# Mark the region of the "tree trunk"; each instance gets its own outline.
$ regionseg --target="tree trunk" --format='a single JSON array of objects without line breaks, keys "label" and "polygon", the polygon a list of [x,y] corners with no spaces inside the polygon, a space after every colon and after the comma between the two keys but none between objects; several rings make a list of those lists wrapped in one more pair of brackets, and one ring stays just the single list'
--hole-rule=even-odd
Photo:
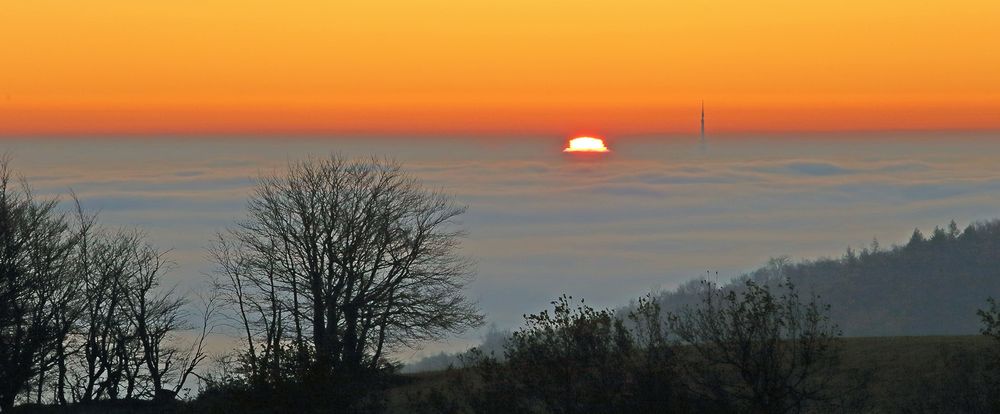
[{"label": "tree trunk", "polygon": [[42,397],[44,382],[44,377],[45,369],[40,369],[38,373],[38,381],[36,393],[36,404],[40,405],[42,402]]},{"label": "tree trunk", "polygon": [[348,304],[344,306],[345,328],[343,342],[343,364],[346,370],[350,373],[356,373],[361,364],[361,359],[358,350],[359,341],[358,332],[358,324],[359,312],[355,304]]},{"label": "tree trunk", "polygon": [[60,405],[66,405],[65,391],[67,371],[65,351],[65,344],[61,341],[57,346],[57,365],[58,373],[55,400]]},{"label": "tree trunk", "polygon": [[326,335],[325,315],[326,311],[323,290],[323,281],[322,276],[318,273],[314,273],[310,275],[310,279],[313,309],[313,334],[314,344],[316,351],[316,367],[322,375],[328,374],[331,367],[331,351],[330,342]]}]

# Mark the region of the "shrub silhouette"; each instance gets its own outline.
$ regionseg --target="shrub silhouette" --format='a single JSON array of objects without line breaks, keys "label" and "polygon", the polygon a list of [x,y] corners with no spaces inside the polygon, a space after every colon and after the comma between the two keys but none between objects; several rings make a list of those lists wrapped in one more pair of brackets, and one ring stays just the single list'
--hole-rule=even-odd
[{"label": "shrub silhouette", "polygon": [[804,302],[792,284],[786,281],[772,288],[747,279],[741,291],[721,288],[704,281],[703,301],[700,305],[689,306],[669,316],[670,328],[681,340],[687,352],[682,367],[688,390],[711,404],[714,409],[727,412],[773,414],[796,413],[832,406],[856,388],[841,386],[834,381],[839,361],[839,330],[830,321],[828,314],[829,307],[818,304],[816,297]]},{"label": "shrub silhouette", "polygon": [[451,381],[450,388],[461,396],[448,397],[447,391],[435,390],[412,398],[424,412],[525,413],[566,413],[626,412],[639,413],[668,411],[681,403],[676,394],[676,379],[673,372],[674,352],[667,339],[664,324],[658,305],[647,298],[642,299],[636,309],[624,318],[618,318],[613,310],[597,310],[581,302],[575,307],[570,296],[563,296],[552,302],[553,310],[525,316],[526,327],[513,333],[506,345],[503,357],[474,350],[466,358],[466,370]]}]

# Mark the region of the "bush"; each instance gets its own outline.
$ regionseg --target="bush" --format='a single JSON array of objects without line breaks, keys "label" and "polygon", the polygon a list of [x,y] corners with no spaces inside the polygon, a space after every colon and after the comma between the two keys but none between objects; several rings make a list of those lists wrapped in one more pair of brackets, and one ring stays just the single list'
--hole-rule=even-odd
[{"label": "bush", "polygon": [[686,351],[683,367],[688,389],[709,403],[714,410],[736,413],[796,413],[833,408],[856,389],[862,389],[864,384],[845,386],[834,381],[839,363],[839,329],[829,320],[829,307],[818,304],[816,296],[807,302],[803,301],[792,284],[787,282],[777,284],[775,289],[745,279],[745,288],[738,292],[705,282],[703,302],[699,305],[687,307],[669,317],[671,330],[681,339]]},{"label": "bush", "polygon": [[673,350],[668,341],[658,305],[649,299],[642,299],[637,309],[625,318],[618,318],[612,310],[596,310],[581,302],[575,308],[571,303],[572,297],[564,296],[553,302],[554,309],[525,317],[526,326],[513,334],[506,346],[503,357],[474,350],[468,357],[464,375],[452,381],[449,386],[462,392],[451,394],[441,389],[410,396],[413,405],[429,412],[524,413],[568,413],[624,412],[637,413],[673,411],[679,405],[673,372]]},{"label": "bush", "polygon": [[336,376],[309,374],[303,377],[288,377],[279,381],[261,381],[256,377],[244,374],[247,370],[245,358],[222,361],[216,372],[205,377],[205,387],[196,400],[191,403],[193,413],[223,413],[240,412],[244,414],[293,412],[300,413],[328,413],[371,414],[385,412],[387,390],[399,384],[401,380],[394,366],[376,370],[356,371],[351,376],[341,375]]}]

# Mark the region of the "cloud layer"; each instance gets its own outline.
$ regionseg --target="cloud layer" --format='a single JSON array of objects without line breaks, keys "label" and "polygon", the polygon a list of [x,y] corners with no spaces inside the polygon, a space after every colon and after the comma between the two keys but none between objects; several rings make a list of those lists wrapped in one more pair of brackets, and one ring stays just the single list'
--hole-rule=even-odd
[{"label": "cloud layer", "polygon": [[[683,140],[621,139],[606,158],[582,160],[558,152],[560,141],[522,140],[499,145],[494,141],[416,138],[265,140],[210,139],[96,140],[8,140],[0,143],[14,158],[16,167],[42,195],[64,194],[72,188],[89,208],[101,211],[105,223],[145,227],[158,245],[170,250],[179,267],[169,276],[184,288],[195,288],[212,268],[203,249],[215,233],[240,217],[255,175],[281,169],[289,159],[339,152],[352,156],[383,155],[398,159],[427,185],[453,194],[470,209],[463,222],[468,234],[464,250],[478,262],[478,278],[470,292],[500,327],[516,326],[522,313],[538,311],[556,296],[566,292],[602,306],[620,304],[654,287],[670,287],[711,269],[728,277],[763,263],[768,257],[787,254],[800,257],[840,254],[848,246],[866,244],[876,237],[884,243],[903,241],[915,225],[927,229],[954,219],[961,223],[1000,215],[1000,170],[994,162],[1000,148],[989,136],[966,136],[942,146],[942,142],[900,138],[862,141],[829,136],[802,140],[751,138],[712,142],[707,154],[698,153],[693,142]],[[451,343],[466,344],[468,337]]]}]

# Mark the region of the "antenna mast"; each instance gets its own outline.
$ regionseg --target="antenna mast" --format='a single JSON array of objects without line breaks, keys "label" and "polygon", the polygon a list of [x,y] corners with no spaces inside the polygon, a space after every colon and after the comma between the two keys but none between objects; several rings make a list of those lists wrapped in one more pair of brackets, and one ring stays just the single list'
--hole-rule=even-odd
[{"label": "antenna mast", "polygon": [[705,126],[705,118],[704,101],[702,101],[701,113],[700,128],[700,148],[703,153],[706,151]]}]

